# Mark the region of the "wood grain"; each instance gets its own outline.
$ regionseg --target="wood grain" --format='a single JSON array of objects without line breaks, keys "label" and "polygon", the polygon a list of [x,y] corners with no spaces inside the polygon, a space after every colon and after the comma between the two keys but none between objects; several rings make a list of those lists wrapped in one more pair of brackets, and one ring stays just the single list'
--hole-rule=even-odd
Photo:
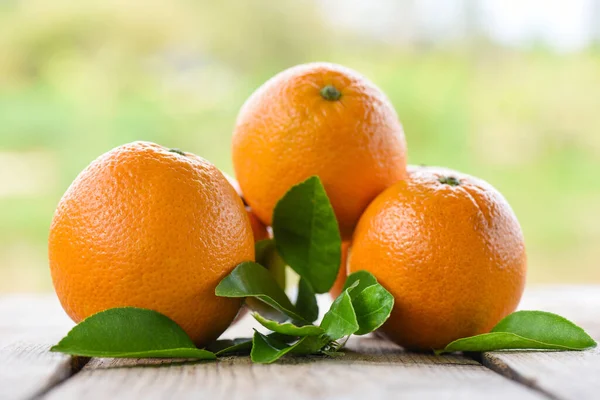
[{"label": "wood grain", "polygon": [[[290,357],[271,365],[252,365],[247,357],[228,357],[215,362],[191,362],[184,360],[135,360],[93,359],[85,366],[64,355],[47,352],[49,346],[59,340],[73,325],[52,295],[14,295],[0,297],[0,399],[23,399],[39,395],[51,399],[88,398],[209,398],[244,399],[317,398],[364,399],[397,397],[410,398],[539,398],[591,399],[598,398],[600,375],[600,351],[576,352],[494,352],[481,355],[484,366],[469,358],[457,355],[437,357],[425,354],[407,353],[393,344],[370,337],[354,338],[349,342],[347,354],[339,358],[316,357],[296,358]],[[556,286],[529,289],[523,301],[521,309],[539,309],[559,313],[584,327],[595,339],[600,339],[600,286]],[[248,316],[228,330],[224,336],[229,338],[249,335],[257,324]]]},{"label": "wood grain", "polygon": [[539,399],[544,397],[533,391],[493,372],[470,359],[458,356],[435,357],[423,354],[406,353],[396,346],[375,338],[353,339],[350,348],[354,350],[339,358],[315,357],[295,358],[284,358],[279,363],[268,365],[251,364],[248,357],[233,357],[221,359],[217,362],[178,363],[162,360],[138,360],[94,359],[79,373],[49,393],[47,399],[83,398],[90,399],[102,399],[111,397],[157,399],[166,398],[189,399],[316,399],[320,398],[343,399],[386,399],[399,397],[408,399],[439,398],[478,398],[503,399],[508,397],[523,399]]},{"label": "wood grain", "polygon": [[[569,399],[598,399],[600,395],[600,349],[596,349],[580,352],[495,352],[485,353],[482,357],[483,364],[496,371],[540,390],[556,398]],[[537,309],[557,313],[571,320],[581,326],[596,340],[600,340],[600,286],[547,286],[528,291],[521,305],[520,309]]]},{"label": "wood grain", "polygon": [[48,352],[49,347],[60,339],[70,328],[73,324],[66,316],[53,296],[45,295],[12,295],[0,297],[0,399],[19,399],[30,398],[47,390],[71,376],[80,366],[82,359],[73,358],[60,354]]}]

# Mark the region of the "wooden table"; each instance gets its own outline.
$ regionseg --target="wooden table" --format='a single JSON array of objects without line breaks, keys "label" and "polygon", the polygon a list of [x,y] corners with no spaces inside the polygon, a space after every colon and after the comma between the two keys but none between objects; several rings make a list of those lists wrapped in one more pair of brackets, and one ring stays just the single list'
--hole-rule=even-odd
[{"label": "wooden table", "polygon": [[[396,398],[435,399],[490,398],[507,399],[600,399],[600,351],[596,349],[582,352],[490,352],[475,358],[455,354],[436,357],[432,355],[409,353],[390,343],[372,337],[352,338],[344,357],[334,358],[319,357],[285,358],[273,365],[252,365],[247,357],[227,357],[214,362],[193,362],[182,360],[85,359],[48,352],[49,346],[57,342],[72,326],[52,294],[40,295],[6,295],[0,298],[0,399],[26,399],[33,398],[56,399],[164,399],[352,399],[367,400]],[[539,309],[559,313],[584,327],[596,340],[600,340],[600,286],[541,286],[527,289],[521,309]],[[247,318],[225,332],[226,337],[250,336],[249,325],[251,321]]]}]

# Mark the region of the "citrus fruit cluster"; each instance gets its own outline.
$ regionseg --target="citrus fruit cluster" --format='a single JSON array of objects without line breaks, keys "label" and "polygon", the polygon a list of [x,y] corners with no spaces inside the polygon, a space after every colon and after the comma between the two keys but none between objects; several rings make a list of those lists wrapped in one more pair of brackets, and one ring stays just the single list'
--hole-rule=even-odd
[{"label": "citrus fruit cluster", "polygon": [[368,270],[395,297],[394,307],[381,332],[405,348],[438,349],[459,338],[487,332],[517,307],[525,284],[526,259],[523,235],[513,211],[499,192],[482,180],[445,168],[407,167],[407,149],[403,129],[392,105],[380,89],[355,71],[329,63],[313,63],[293,67],[273,77],[251,95],[240,111],[233,132],[232,153],[236,179],[224,176],[213,164],[193,154],[141,141],[118,147],[99,157],[76,178],[61,200],[54,217],[49,236],[49,261],[55,289],[66,312],[76,322],[102,310],[122,306],[146,308],[160,312],[179,324],[197,345],[204,345],[219,336],[233,320],[241,306],[241,300],[215,296],[215,288],[238,264],[255,258],[254,243],[268,237],[275,205],[292,186],[318,175],[332,205],[344,243],[339,278],[331,291],[341,293],[347,273]]}]

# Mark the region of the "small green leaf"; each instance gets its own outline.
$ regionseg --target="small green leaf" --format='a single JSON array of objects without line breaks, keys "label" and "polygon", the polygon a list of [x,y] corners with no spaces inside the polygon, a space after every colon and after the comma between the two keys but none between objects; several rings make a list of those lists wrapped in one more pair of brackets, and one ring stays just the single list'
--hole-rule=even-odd
[{"label": "small green leaf", "polygon": [[281,288],[285,290],[286,286],[286,264],[278,253],[275,243],[273,239],[267,239],[259,241],[255,245],[255,258],[257,263],[267,268]]},{"label": "small green leaf", "polygon": [[[273,239],[266,239],[255,243],[255,254],[256,262],[267,269],[279,286],[284,290],[286,286],[286,267],[285,263],[278,253]],[[283,322],[288,319],[286,315],[274,308],[255,298],[250,297],[245,299],[245,303],[247,307],[271,319]]]},{"label": "small green leaf", "polygon": [[[380,284],[376,283],[359,292],[357,296],[351,300],[356,314],[356,317],[359,327],[358,331],[354,332],[355,335],[363,335],[372,332],[381,326],[390,316],[394,303],[394,297],[384,288]],[[350,292],[351,296],[360,289],[360,283],[359,286]]]},{"label": "small green leaf", "polygon": [[253,344],[251,354],[251,360],[256,363],[260,363],[267,364],[272,363],[291,351],[301,343],[304,338],[294,344],[290,345],[278,340],[275,338],[266,336],[257,331],[256,330],[253,339]]},{"label": "small green leaf", "polygon": [[146,358],[150,357],[171,358],[216,359],[215,354],[209,351],[196,348],[189,336],[173,321],[167,317],[155,311],[139,308],[125,307],[106,310],[93,315],[85,319],[76,326],[56,345],[52,347],[50,351],[89,357],[134,358]]},{"label": "small green leaf", "polygon": [[232,340],[230,339],[226,339],[218,340],[213,342],[207,346],[207,350],[214,352],[216,356],[231,355],[245,355],[249,354],[252,346],[252,338],[237,338]]},{"label": "small green leaf", "polygon": [[279,201],[275,207],[273,214],[273,230],[278,251],[283,258],[300,276],[308,281],[316,293],[325,293],[331,288],[337,276],[341,258],[341,238],[335,214],[319,177],[313,176],[301,183],[292,187]]},{"label": "small green leaf", "polygon": [[394,298],[388,291],[379,284],[374,276],[368,271],[361,270],[351,274],[347,278],[344,286],[344,290],[352,288],[349,292],[360,329],[353,334],[359,335],[363,335],[373,331],[378,328],[388,319],[394,304]]},{"label": "small green leaf", "polygon": [[267,337],[270,338],[277,340],[280,342],[290,344],[296,342],[298,339],[298,337],[284,334],[276,332],[273,332],[269,334],[268,333]]},{"label": "small green leaf", "polygon": [[288,298],[283,290],[277,283],[269,272],[262,266],[254,262],[244,262],[239,265],[226,277],[219,284],[214,291],[217,296],[228,297],[253,297],[280,311],[289,317],[300,321],[304,321],[303,317],[299,314]]},{"label": "small green leaf", "polygon": [[271,248],[275,247],[275,242],[271,239],[264,239],[255,243],[255,258],[256,262],[264,266],[263,261],[267,253]]},{"label": "small green leaf", "polygon": [[446,352],[465,351],[480,352],[497,350],[520,349],[565,350],[584,350],[596,346],[596,342],[582,329],[570,321],[556,314],[540,311],[518,311],[504,318],[489,333],[456,340],[447,345],[443,350],[435,351],[439,354]]},{"label": "small green leaf", "polygon": [[287,315],[277,309],[254,297],[247,297],[244,301],[247,308],[264,316],[269,319],[270,319],[280,322],[288,321],[289,317]]},{"label": "small green leaf", "polygon": [[355,312],[349,292],[359,284],[355,281],[354,285],[349,287],[340,294],[332,304],[329,310],[324,316],[320,326],[323,328],[327,336],[332,340],[336,340],[355,333],[359,328]]},{"label": "small green leaf", "polygon": [[256,363],[270,364],[285,355],[289,353],[300,355],[314,354],[319,352],[322,347],[330,341],[322,335],[320,336],[305,336],[295,343],[290,345],[281,341],[270,335],[266,336],[255,330],[251,355],[251,360]]},{"label": "small green leaf", "polygon": [[306,336],[304,337],[296,343],[291,351],[292,354],[300,355],[304,355],[317,354],[321,353],[324,347],[328,345],[331,341],[329,337],[325,334],[315,336]]},{"label": "small green leaf", "polygon": [[[218,356],[227,356],[234,355],[238,356],[245,355],[250,355],[253,344],[253,338],[237,338],[232,340],[228,339],[218,340],[207,346],[207,350],[214,352]],[[277,341],[287,345],[298,341],[297,337],[290,336],[274,332],[266,336],[268,339]]]},{"label": "small green leaf", "polygon": [[305,279],[301,278],[298,284],[298,293],[296,303],[296,308],[300,314],[304,317],[305,320],[312,323],[318,318],[319,310],[316,297],[314,291],[310,285]]},{"label": "small green leaf", "polygon": [[270,339],[257,331],[255,331],[253,339],[253,344],[251,352],[251,360],[256,363],[263,363],[267,364],[276,361],[291,350],[292,346],[274,339]]},{"label": "small green leaf", "polygon": [[378,283],[375,277],[369,272],[364,270],[360,270],[349,275],[346,280],[344,285],[343,290],[345,290],[355,285],[356,282],[358,282],[357,286],[350,293],[352,300],[365,289],[368,287]]},{"label": "small green leaf", "polygon": [[270,320],[263,317],[259,313],[254,313],[253,316],[259,323],[268,329],[275,332],[286,335],[299,337],[320,335],[324,333],[323,329],[319,327],[312,325],[305,325],[300,327],[289,323],[279,323],[275,321]]}]

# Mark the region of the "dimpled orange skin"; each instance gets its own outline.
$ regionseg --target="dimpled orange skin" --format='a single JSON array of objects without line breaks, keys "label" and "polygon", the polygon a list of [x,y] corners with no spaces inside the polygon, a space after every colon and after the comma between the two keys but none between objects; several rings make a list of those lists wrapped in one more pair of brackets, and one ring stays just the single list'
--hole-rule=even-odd
[{"label": "dimpled orange skin", "polygon": [[231,185],[234,188],[244,204],[247,212],[252,229],[255,242],[261,241],[269,238],[269,233],[266,226],[264,225],[252,211],[250,207],[246,205],[246,202],[242,193],[238,182],[232,177],[225,173],[223,174]]},{"label": "dimpled orange skin", "polygon": [[[389,188],[373,201],[362,216],[354,234],[349,263],[349,271],[367,270],[374,274],[380,283],[394,295],[395,303],[391,316],[381,329],[382,333],[400,345],[410,349],[424,350],[441,349],[453,340],[487,332],[504,317],[516,309],[524,289],[526,272],[526,253],[521,228],[511,208],[502,195],[486,182],[459,172],[440,168],[411,168],[408,179]],[[454,177],[460,182],[457,186],[439,182],[442,177]]]},{"label": "dimpled orange skin", "polygon": [[[270,226],[274,206],[290,187],[314,175],[320,176],[338,219],[342,236],[348,240],[361,214],[369,203],[382,191],[404,177],[406,173],[406,146],[403,130],[396,113],[386,97],[376,86],[354,71],[338,65],[325,63],[311,63],[290,68],[273,77],[251,95],[240,111],[234,132],[232,148],[235,173],[248,204],[263,223]],[[342,96],[336,100],[328,100],[320,93],[326,85],[335,88]]]},{"label": "dimpled orange skin", "polygon": [[214,296],[216,285],[241,262],[254,259],[254,244],[251,228],[242,201],[217,168],[202,158],[189,153],[182,155],[152,143],[136,142],[115,148],[96,159],[78,176],[61,199],[52,222],[49,239],[49,262],[55,290],[65,311],[76,322],[105,309],[122,306],[142,307],[161,312],[179,324],[197,345],[201,346],[218,337],[230,324],[241,306],[241,300]]},{"label": "dimpled orange skin", "polygon": [[341,293],[343,289],[346,279],[348,275],[347,270],[347,261],[350,244],[349,240],[342,243],[341,256],[341,261],[340,266],[336,280],[333,285],[329,292],[332,299],[337,298]]}]

